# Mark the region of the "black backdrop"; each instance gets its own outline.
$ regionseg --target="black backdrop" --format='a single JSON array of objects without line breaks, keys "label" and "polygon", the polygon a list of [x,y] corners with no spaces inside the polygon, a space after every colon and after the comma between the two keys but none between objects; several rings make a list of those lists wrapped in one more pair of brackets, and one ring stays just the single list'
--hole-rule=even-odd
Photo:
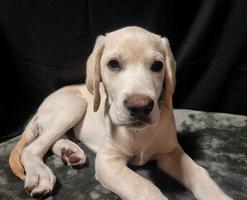
[{"label": "black backdrop", "polygon": [[96,36],[127,25],[138,25],[169,38],[177,63],[177,85],[174,97],[174,104],[176,108],[187,108],[208,111],[236,113],[247,115],[247,0],[192,0],[188,1],[174,0],[77,0],[70,1],[61,0],[0,0],[0,43],[1,57],[0,108],[0,133],[2,138],[7,135],[12,136],[19,133],[25,122],[45,97],[50,93],[64,85],[83,82],[85,78],[85,61],[91,50]]}]

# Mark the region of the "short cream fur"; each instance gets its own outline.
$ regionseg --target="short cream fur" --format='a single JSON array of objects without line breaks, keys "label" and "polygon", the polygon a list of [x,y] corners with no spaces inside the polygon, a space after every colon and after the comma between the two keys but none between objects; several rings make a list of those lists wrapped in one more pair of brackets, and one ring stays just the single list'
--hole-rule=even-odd
[{"label": "short cream fur", "polygon": [[[51,148],[54,153],[65,160],[71,166],[84,164],[86,157],[82,149],[76,144],[67,138],[66,132],[73,127],[75,137],[96,153],[96,178],[104,187],[117,194],[123,200],[167,200],[166,196],[152,183],[128,168],[127,164],[143,165],[150,160],[156,160],[159,168],[176,179],[187,188],[191,190],[198,200],[230,200],[231,198],[226,195],[209,176],[206,170],[198,165],[185,153],[177,142],[172,102],[172,97],[175,87],[175,72],[176,64],[167,39],[138,27],[126,27],[99,37],[98,36],[94,49],[87,62],[87,74],[86,85],[75,85],[62,88],[48,96],[40,106],[37,112],[30,121],[16,146],[11,153],[9,161],[12,171],[19,177],[25,181],[25,188],[33,195],[45,195],[53,190],[56,178],[52,171],[43,161],[44,154]],[[146,96],[154,102],[152,110],[147,117],[149,121],[139,125],[135,125],[129,111],[124,105],[125,99],[136,94]],[[112,58],[119,61],[121,67],[118,71],[110,69],[107,65]],[[153,72],[149,67],[157,60],[163,63],[163,68],[157,72]]]}]

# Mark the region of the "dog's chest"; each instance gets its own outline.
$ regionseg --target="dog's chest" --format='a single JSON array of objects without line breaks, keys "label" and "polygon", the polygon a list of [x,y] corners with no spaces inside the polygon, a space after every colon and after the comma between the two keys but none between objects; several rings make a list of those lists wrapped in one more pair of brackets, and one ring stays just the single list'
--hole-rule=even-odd
[{"label": "dog's chest", "polygon": [[176,135],[166,127],[164,126],[157,128],[153,128],[151,127],[143,131],[137,132],[128,130],[130,129],[123,128],[119,128],[115,137],[111,138],[111,141],[114,141],[114,143],[125,155],[129,157],[129,164],[136,165],[143,165],[147,162],[151,160],[155,160],[160,155],[170,151],[173,147],[176,141]]},{"label": "dog's chest", "polygon": [[144,133],[144,135],[140,134],[132,135],[132,136],[130,140],[131,148],[131,154],[129,162],[132,165],[143,165],[147,162],[152,159],[153,156],[156,152],[156,148],[154,148],[153,141],[154,143],[153,138],[146,137]]},{"label": "dog's chest", "polygon": [[149,153],[148,155],[147,152],[143,151],[144,152],[139,152],[135,154],[130,158],[129,163],[129,164],[137,166],[143,165],[148,162],[151,158],[152,157]]}]

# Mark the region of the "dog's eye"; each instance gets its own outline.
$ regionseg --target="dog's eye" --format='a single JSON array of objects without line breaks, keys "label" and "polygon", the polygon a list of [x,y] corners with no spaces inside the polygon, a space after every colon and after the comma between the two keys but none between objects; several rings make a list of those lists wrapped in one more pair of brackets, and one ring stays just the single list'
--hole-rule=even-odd
[{"label": "dog's eye", "polygon": [[151,70],[155,72],[157,72],[161,71],[163,67],[163,63],[160,61],[155,61],[151,66]]},{"label": "dog's eye", "polygon": [[114,60],[110,60],[107,64],[108,68],[112,69],[113,70],[119,70],[121,68],[120,63],[116,60],[112,59]]}]

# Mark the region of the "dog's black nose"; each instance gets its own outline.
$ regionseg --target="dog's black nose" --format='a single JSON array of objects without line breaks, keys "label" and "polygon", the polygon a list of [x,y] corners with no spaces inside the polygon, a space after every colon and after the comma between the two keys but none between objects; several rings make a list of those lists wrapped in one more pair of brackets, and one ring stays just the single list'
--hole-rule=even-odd
[{"label": "dog's black nose", "polygon": [[147,116],[153,109],[154,103],[152,99],[144,95],[140,94],[136,94],[129,97],[124,101],[124,106],[130,111],[130,115],[135,118],[141,119],[147,117]]}]

